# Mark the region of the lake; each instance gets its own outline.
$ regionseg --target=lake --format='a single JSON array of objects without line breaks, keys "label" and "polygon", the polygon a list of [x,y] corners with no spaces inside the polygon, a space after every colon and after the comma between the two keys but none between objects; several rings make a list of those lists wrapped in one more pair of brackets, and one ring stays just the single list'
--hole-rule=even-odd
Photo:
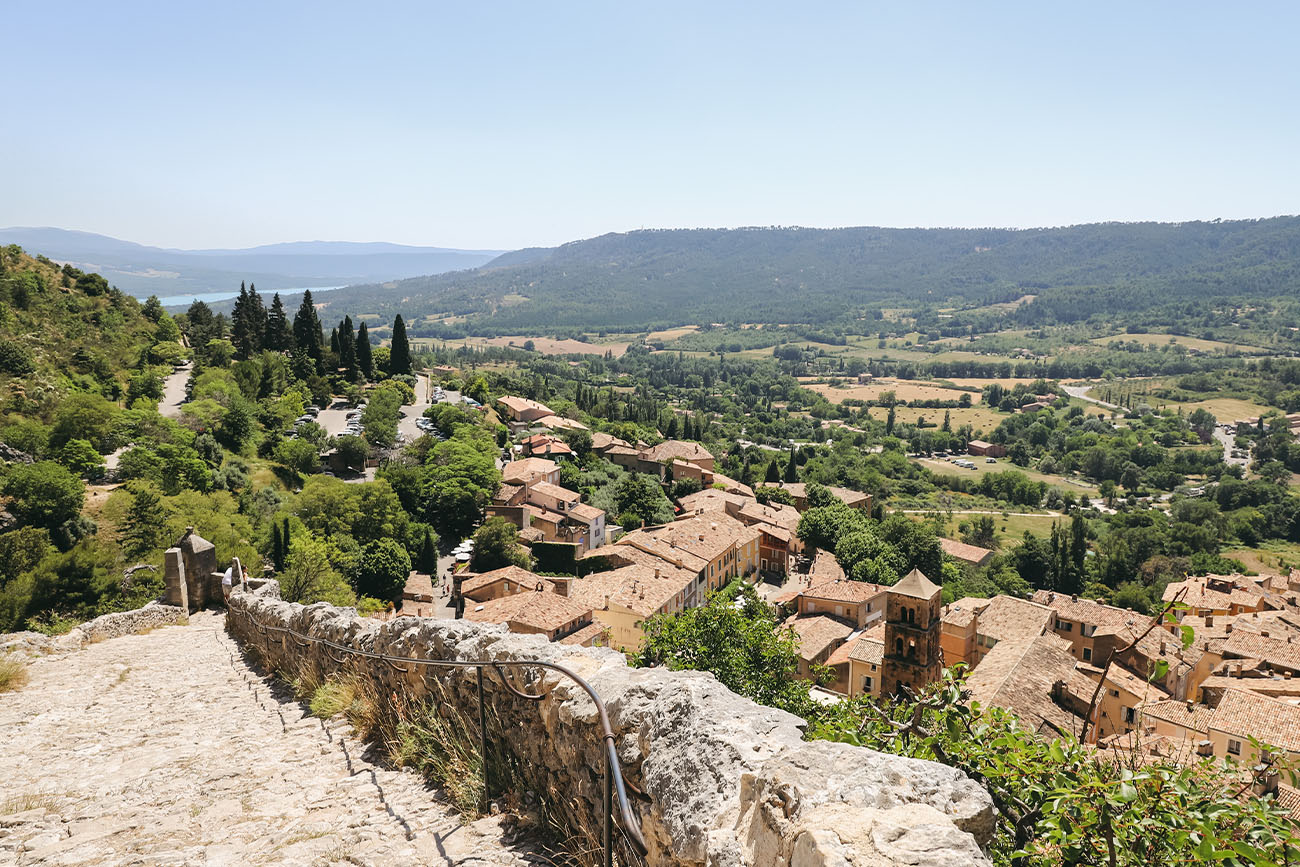
[{"label": "lake", "polygon": [[[160,303],[165,307],[187,306],[196,301],[202,301],[209,304],[226,300],[237,298],[239,294],[238,290],[233,291],[225,291],[164,296],[159,298]],[[270,292],[259,290],[259,294],[268,305],[270,296],[275,292],[279,292],[282,297],[307,291],[315,293],[344,288],[343,286],[318,286],[277,289]],[[147,296],[135,295],[137,299],[141,301],[147,300]]]}]

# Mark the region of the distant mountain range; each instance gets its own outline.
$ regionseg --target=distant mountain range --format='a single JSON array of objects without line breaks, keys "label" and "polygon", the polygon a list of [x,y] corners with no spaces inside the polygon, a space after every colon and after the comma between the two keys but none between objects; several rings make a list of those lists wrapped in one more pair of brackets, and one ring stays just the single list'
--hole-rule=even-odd
[{"label": "distant mountain range", "polygon": [[1169,223],[1104,223],[1037,229],[764,228],[649,230],[605,235],[552,248],[532,248],[507,253],[477,269],[353,287],[328,303],[339,312],[372,314],[387,322],[400,311],[413,335],[449,338],[458,334],[549,334],[563,329],[629,331],[705,322],[807,323],[850,322],[884,306],[1005,301],[1033,293],[1038,301],[1020,314],[1030,321],[1084,319],[1093,312],[1151,308],[1184,298],[1295,296],[1300,292],[1300,216],[1252,220]]},{"label": "distant mountain range", "polygon": [[155,294],[161,297],[237,290],[240,281],[253,281],[261,291],[380,282],[479,267],[496,257],[501,251],[406,246],[397,244],[312,241],[282,243],[243,249],[180,250],[146,246],[102,235],[65,229],[16,227],[0,229],[0,245],[18,244],[34,255],[41,254],[61,263],[66,262],[84,270],[98,272],[123,291],[142,296]]}]

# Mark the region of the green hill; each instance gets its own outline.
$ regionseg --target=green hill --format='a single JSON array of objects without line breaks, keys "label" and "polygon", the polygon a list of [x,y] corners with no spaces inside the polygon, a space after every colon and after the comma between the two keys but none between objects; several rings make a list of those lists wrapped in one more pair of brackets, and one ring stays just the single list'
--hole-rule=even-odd
[{"label": "green hill", "polygon": [[[1118,302],[1134,309],[1168,301],[1170,296],[1196,298],[1229,295],[1277,296],[1300,291],[1300,217],[1282,217],[1258,220],[1178,223],[1109,223],[1031,230],[984,229],[788,228],[653,230],[602,236],[549,249],[532,249],[506,254],[478,269],[352,288],[329,303],[346,303],[352,313],[406,316],[414,334],[431,336],[466,331],[482,334],[511,334],[570,328],[629,330],[702,322],[820,323],[860,315],[865,310],[895,303],[1008,300],[1025,293],[1040,294],[1039,315],[1074,315],[1079,302],[1071,290],[1111,289]],[[436,321],[449,314],[467,318],[451,329]]]},{"label": "green hill", "polygon": [[149,308],[112,286],[99,274],[85,273],[68,266],[61,267],[42,256],[35,259],[16,246],[0,247],[0,395],[6,402],[6,411],[46,418],[61,398],[72,392],[97,394],[116,402],[130,391],[132,374],[149,365],[170,365],[182,352],[175,324],[158,309]]}]

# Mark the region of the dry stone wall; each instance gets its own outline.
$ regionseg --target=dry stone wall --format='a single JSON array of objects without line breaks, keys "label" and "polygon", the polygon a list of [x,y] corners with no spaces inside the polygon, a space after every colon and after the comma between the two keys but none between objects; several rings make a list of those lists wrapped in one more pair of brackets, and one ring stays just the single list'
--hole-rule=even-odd
[{"label": "dry stone wall", "polygon": [[[993,830],[993,808],[986,791],[957,771],[934,763],[883,754],[845,744],[803,741],[801,719],[736,696],[708,673],[629,668],[620,654],[608,649],[574,647],[507,632],[502,626],[405,617],[382,623],[324,604],[305,606],[275,600],[273,586],[255,593],[235,592],[226,628],[272,667],[293,672],[313,667],[318,675],[336,672],[342,667],[322,645],[258,629],[256,625],[282,627],[358,649],[402,657],[451,660],[541,660],[567,666],[586,679],[605,700],[632,799],[650,849],[647,864],[700,867],[916,865],[938,867],[989,864],[982,850]],[[492,782],[522,794],[525,805],[543,803],[551,816],[578,839],[600,828],[602,745],[595,705],[581,688],[556,673],[538,669],[513,681],[515,686],[546,697],[534,703],[511,694],[495,670],[485,671],[490,751],[509,769],[509,780]],[[388,701],[428,701],[475,743],[478,738],[475,670],[415,666],[403,673],[380,661],[345,663],[374,681]]]},{"label": "dry stone wall", "polygon": [[0,653],[17,652],[29,655],[41,655],[79,650],[89,643],[96,642],[183,622],[187,616],[180,607],[152,602],[141,608],[122,612],[106,614],[75,627],[66,634],[52,637],[33,632],[22,632],[0,636]]}]

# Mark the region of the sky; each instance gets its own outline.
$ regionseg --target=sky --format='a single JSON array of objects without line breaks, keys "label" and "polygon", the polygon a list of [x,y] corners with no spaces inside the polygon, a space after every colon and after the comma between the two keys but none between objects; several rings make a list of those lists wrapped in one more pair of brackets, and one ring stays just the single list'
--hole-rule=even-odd
[{"label": "sky", "polygon": [[0,115],[0,226],[58,226],[173,248],[236,247],[295,240],[379,241],[481,249],[546,246],[609,232],[655,227],[750,226],[1052,226],[1086,222],[1260,217],[1300,212],[1300,66],[1295,63],[1300,4],[1288,2],[891,3],[514,3],[46,2],[9,5],[0,68],[8,105]]}]

